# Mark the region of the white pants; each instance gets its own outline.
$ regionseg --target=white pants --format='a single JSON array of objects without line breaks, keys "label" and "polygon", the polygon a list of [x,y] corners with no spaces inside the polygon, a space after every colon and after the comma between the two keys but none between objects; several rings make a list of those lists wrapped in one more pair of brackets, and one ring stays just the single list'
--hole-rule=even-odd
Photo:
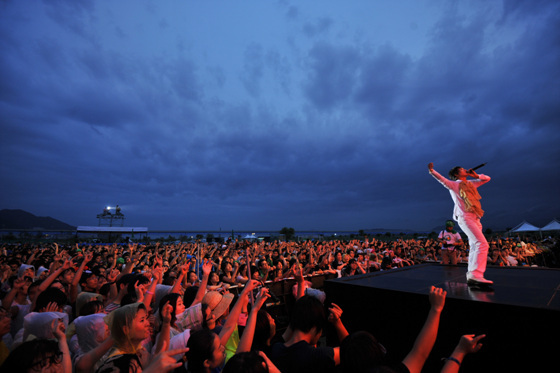
[{"label": "white pants", "polygon": [[468,269],[467,276],[475,278],[482,278],[486,269],[487,263],[487,256],[489,245],[482,231],[482,226],[478,217],[473,214],[468,214],[460,217],[459,216],[458,223],[463,232],[467,235],[469,243]]}]

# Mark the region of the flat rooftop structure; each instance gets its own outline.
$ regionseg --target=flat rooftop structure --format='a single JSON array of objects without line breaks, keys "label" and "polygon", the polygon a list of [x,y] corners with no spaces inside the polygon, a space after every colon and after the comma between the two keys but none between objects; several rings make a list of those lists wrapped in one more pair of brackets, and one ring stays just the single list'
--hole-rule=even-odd
[{"label": "flat rooftop structure", "polygon": [[145,227],[118,227],[96,226],[77,226],[77,232],[88,233],[147,233],[149,228]]}]

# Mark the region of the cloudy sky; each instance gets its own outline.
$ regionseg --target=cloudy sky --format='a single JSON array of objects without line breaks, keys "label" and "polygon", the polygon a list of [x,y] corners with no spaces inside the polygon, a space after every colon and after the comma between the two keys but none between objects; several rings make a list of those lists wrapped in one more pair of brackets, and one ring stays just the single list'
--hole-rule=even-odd
[{"label": "cloudy sky", "polygon": [[484,227],[496,230],[514,226],[524,220],[541,227],[560,214],[560,2],[553,0],[454,1],[444,0],[323,0],[165,1],[5,0],[0,2],[0,208],[22,209],[39,216],[50,216],[73,225],[97,225],[96,215],[107,205],[121,205],[128,226],[142,226],[154,230],[278,230],[286,226],[299,230],[353,230],[379,228],[430,230],[450,219],[453,205],[448,192],[427,173],[429,161],[443,174],[457,164],[468,168],[487,162],[480,171],[493,179],[481,188]]}]

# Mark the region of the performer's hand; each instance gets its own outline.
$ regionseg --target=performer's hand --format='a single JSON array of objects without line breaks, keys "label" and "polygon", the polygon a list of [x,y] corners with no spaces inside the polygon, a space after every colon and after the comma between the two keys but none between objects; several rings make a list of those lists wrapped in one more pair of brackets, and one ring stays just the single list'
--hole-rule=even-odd
[{"label": "performer's hand", "polygon": [[479,176],[473,169],[469,169],[467,172],[468,175],[474,178],[478,178]]},{"label": "performer's hand", "polygon": [[430,171],[433,170],[433,163],[431,162],[428,164],[428,168]]}]

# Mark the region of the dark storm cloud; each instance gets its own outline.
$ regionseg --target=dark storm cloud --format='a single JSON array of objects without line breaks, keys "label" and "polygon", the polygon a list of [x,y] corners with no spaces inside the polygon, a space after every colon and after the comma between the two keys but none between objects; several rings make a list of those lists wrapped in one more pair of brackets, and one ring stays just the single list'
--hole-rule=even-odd
[{"label": "dark storm cloud", "polygon": [[[2,133],[2,173],[8,176],[1,207],[20,208],[84,225],[107,203],[119,203],[131,219],[126,223],[160,229],[278,229],[285,225],[301,229],[364,229],[377,227],[431,229],[449,217],[453,205],[447,192],[428,175],[426,165],[431,160],[442,173],[458,164],[469,168],[484,161],[492,181],[482,189],[485,225],[497,228],[512,226],[524,219],[543,225],[558,213],[558,174],[552,171],[560,163],[558,123],[560,118],[558,4],[543,1],[527,13],[528,2],[506,2],[496,17],[482,1],[465,12],[460,5],[439,4],[434,21],[411,17],[405,23],[426,34],[415,41],[423,46],[408,49],[389,38],[375,39],[375,34],[385,31],[379,26],[367,35],[380,20],[355,21],[326,5],[319,10],[306,3],[278,3],[288,23],[277,24],[277,19],[257,20],[275,25],[266,31],[251,28],[254,17],[224,19],[218,14],[206,19],[206,28],[197,29],[198,6],[179,7],[177,19],[164,5],[142,4],[126,19],[119,19],[120,3],[108,9],[95,2],[45,2],[46,13],[55,23],[43,18],[40,32],[27,23],[25,9],[9,5],[0,25],[0,101]],[[251,38],[236,40],[237,31]],[[35,22],[42,17],[28,16]]]},{"label": "dark storm cloud", "polygon": [[[318,107],[332,108],[352,95],[363,115],[371,125],[369,135],[375,137],[378,130],[388,131],[399,142],[387,142],[396,152],[388,151],[394,164],[413,167],[419,162],[421,167],[428,160],[451,154],[458,159],[472,159],[474,154],[482,156],[481,162],[490,158],[491,164],[512,167],[511,161],[524,154],[523,169],[530,174],[533,181],[522,182],[523,193],[546,192],[548,188],[559,190],[555,185],[558,178],[542,172],[541,165],[559,162],[558,152],[554,144],[558,139],[558,105],[551,105],[559,102],[557,80],[539,72],[554,71],[553,64],[559,65],[559,49],[554,37],[542,37],[558,34],[549,28],[557,26],[557,22],[545,12],[542,16],[550,21],[534,30],[529,24],[514,45],[487,50],[488,27],[480,18],[465,21],[450,9],[430,32],[431,43],[423,57],[416,61],[388,45],[378,48],[370,54],[355,50],[350,59],[353,63],[341,63],[349,53],[328,45],[313,49],[311,76],[308,92],[310,100]],[[535,210],[533,197],[518,202],[521,209],[545,211],[552,217],[557,207],[548,208],[542,204]],[[518,188],[510,188],[506,181],[502,185],[502,200],[521,198]],[[415,185],[400,191],[403,195],[420,196]],[[392,173],[392,185],[405,185],[403,180]],[[378,191],[400,192],[389,185],[384,185]],[[406,154],[414,154],[416,162],[406,162]],[[503,175],[497,170],[492,170],[513,183],[512,175]],[[358,84],[353,76],[361,77]],[[383,152],[383,145],[375,150]]]},{"label": "dark storm cloud", "polygon": [[306,87],[305,90],[311,102],[320,110],[328,110],[336,108],[337,105],[347,100],[351,95],[357,80],[357,72],[359,53],[351,47],[344,47],[338,48],[322,43],[313,47],[309,53],[309,82]]},{"label": "dark storm cloud", "polygon": [[254,97],[259,94],[259,87],[263,72],[263,63],[264,65],[262,46],[253,43],[252,45],[248,46],[244,54],[244,69],[241,78],[246,89],[249,94]]},{"label": "dark storm cloud", "polygon": [[332,19],[326,17],[318,19],[313,22],[308,22],[303,25],[303,33],[308,37],[314,37],[318,35],[323,35],[329,31],[333,23],[334,23]]}]

